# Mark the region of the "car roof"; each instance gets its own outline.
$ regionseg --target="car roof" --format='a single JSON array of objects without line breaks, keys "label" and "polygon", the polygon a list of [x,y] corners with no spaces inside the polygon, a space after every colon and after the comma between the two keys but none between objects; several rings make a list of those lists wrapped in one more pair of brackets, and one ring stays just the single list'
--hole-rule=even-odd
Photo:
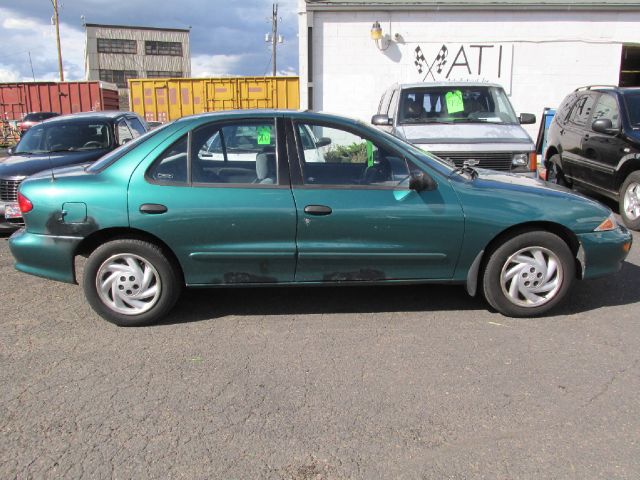
[{"label": "car roof", "polygon": [[451,81],[449,82],[422,82],[399,84],[397,85],[402,89],[426,88],[431,87],[476,87],[480,86],[487,87],[494,87],[503,88],[502,85],[495,83],[476,81]]},{"label": "car roof", "polygon": [[94,112],[83,112],[64,115],[57,116],[46,120],[47,123],[62,122],[69,120],[80,120],[84,119],[91,120],[110,120],[128,116],[133,116],[137,117],[138,115],[132,112],[118,111],[98,111]]},{"label": "car roof", "polygon": [[281,109],[247,109],[245,110],[226,110],[213,112],[209,112],[182,117],[175,122],[180,122],[204,119],[227,119],[252,117],[257,118],[263,117],[284,116],[292,118],[296,118],[321,121],[333,121],[362,124],[360,120],[331,113]]}]

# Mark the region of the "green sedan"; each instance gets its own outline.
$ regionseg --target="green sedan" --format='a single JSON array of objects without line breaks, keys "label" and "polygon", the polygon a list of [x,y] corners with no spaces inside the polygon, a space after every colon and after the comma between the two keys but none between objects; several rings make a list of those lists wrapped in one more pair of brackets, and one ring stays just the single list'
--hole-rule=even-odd
[{"label": "green sedan", "polygon": [[93,164],[45,171],[22,182],[18,199],[26,226],[11,237],[10,246],[19,271],[76,284],[75,256],[87,256],[82,283],[87,300],[99,315],[123,327],[155,323],[170,311],[184,287],[209,287],[442,283],[463,284],[470,295],[482,294],[492,308],[505,315],[523,317],[540,315],[557,305],[568,293],[574,280],[598,277],[617,272],[631,247],[632,237],[605,206],[570,191],[537,180],[465,166],[456,167],[401,140],[355,120],[316,113],[264,110],[225,112],[186,117],[159,128],[111,152]]}]

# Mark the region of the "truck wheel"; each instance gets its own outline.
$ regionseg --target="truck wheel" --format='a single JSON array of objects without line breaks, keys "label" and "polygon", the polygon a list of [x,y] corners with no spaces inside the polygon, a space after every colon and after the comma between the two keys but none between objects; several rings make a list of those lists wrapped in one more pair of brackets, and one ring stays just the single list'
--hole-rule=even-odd
[{"label": "truck wheel", "polygon": [[625,225],[632,230],[640,230],[640,171],[635,171],[628,175],[620,189],[619,196],[619,213]]},{"label": "truck wheel", "polygon": [[540,315],[551,309],[561,301],[570,288],[575,277],[575,260],[571,251],[563,240],[550,232],[542,231],[529,231],[509,238],[491,253],[486,264],[483,277],[483,293],[489,304],[499,312],[507,316],[518,317],[532,317]]},{"label": "truck wheel", "polygon": [[156,245],[136,239],[121,239],[108,242],[96,249],[90,256],[85,266],[83,281],[83,287],[86,298],[94,310],[105,319],[119,326],[142,326],[155,323],[169,312],[179,297],[181,287],[176,270],[168,259]]},{"label": "truck wheel", "polygon": [[568,187],[569,185],[560,166],[561,158],[559,154],[557,154],[552,156],[548,163],[547,170],[547,181],[559,185]]}]

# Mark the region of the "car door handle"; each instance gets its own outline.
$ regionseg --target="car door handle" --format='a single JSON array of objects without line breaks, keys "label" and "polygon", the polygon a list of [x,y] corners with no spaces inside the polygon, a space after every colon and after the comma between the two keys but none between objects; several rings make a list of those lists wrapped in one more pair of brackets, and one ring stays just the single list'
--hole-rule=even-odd
[{"label": "car door handle", "polygon": [[152,204],[148,203],[150,204],[143,204],[139,207],[139,211],[142,213],[147,214],[161,214],[165,213],[169,210],[168,209],[165,205],[159,204]]},{"label": "car door handle", "polygon": [[331,214],[332,213],[332,209],[330,207],[322,205],[308,205],[304,208],[304,212],[310,215],[322,216]]}]

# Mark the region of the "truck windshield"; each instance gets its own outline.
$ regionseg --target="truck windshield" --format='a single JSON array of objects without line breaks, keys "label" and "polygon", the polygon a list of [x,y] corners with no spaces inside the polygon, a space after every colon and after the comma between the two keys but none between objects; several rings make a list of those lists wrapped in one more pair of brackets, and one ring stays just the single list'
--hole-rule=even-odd
[{"label": "truck windshield", "polygon": [[69,151],[83,151],[109,148],[111,144],[111,132],[107,123],[93,120],[87,121],[57,122],[38,124],[27,131],[15,149],[15,153],[45,153]]},{"label": "truck windshield", "polygon": [[403,90],[400,101],[398,120],[400,124],[454,123],[487,123],[514,124],[518,123],[515,113],[503,89],[499,87],[488,86],[446,86],[415,88]]},{"label": "truck windshield", "polygon": [[640,94],[625,94],[624,96],[627,109],[628,116],[629,122],[634,128],[640,127]]}]

